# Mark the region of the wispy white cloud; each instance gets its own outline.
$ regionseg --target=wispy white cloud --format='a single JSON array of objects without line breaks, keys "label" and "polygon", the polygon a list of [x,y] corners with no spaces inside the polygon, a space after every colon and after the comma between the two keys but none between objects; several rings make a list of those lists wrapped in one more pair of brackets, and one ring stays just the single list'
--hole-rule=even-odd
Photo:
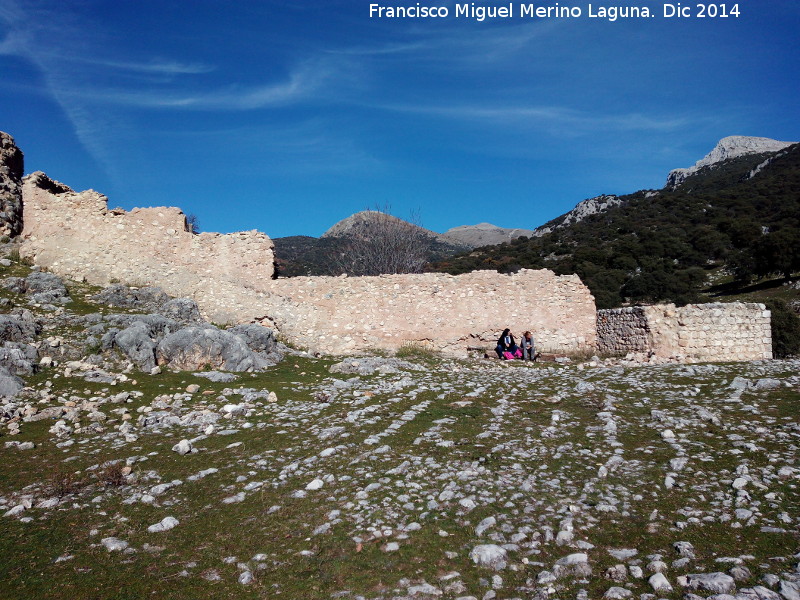
[{"label": "wispy white cloud", "polygon": [[694,119],[684,116],[679,117],[669,116],[659,118],[643,115],[639,113],[607,114],[549,106],[507,107],[493,107],[461,105],[450,106],[390,104],[373,105],[373,108],[397,112],[419,114],[477,123],[483,122],[516,127],[525,126],[557,127],[562,128],[567,126],[571,129],[561,129],[574,133],[597,129],[668,131],[687,126]]},{"label": "wispy white cloud", "polygon": [[27,37],[24,33],[16,31],[8,31],[5,37],[0,42],[0,55],[22,55],[28,43]]},{"label": "wispy white cloud", "polygon": [[253,124],[237,127],[182,130],[178,129],[162,130],[153,134],[158,137],[173,140],[181,138],[192,147],[202,147],[201,143],[196,144],[192,141],[214,138],[220,145],[235,149],[238,164],[243,168],[274,176],[306,176],[310,174],[357,173],[361,176],[385,171],[390,166],[383,159],[364,147],[357,131],[342,132],[332,120],[323,118],[312,118],[263,125]]},{"label": "wispy white cloud", "polygon": [[22,6],[21,6],[14,0],[0,0],[0,18],[8,24],[18,23],[24,20],[26,13]]},{"label": "wispy white cloud", "polygon": [[327,50],[329,53],[356,56],[392,59],[419,60],[421,66],[448,65],[449,69],[474,69],[501,63],[516,55],[529,53],[533,44],[538,43],[559,31],[564,25],[556,20],[539,20],[500,27],[483,28],[478,32],[460,23],[448,27],[430,28],[411,26],[402,31],[404,42],[395,42],[355,45]]},{"label": "wispy white cloud", "polygon": [[[85,92],[90,89],[93,78],[99,70],[118,75],[120,71],[165,76],[192,75],[210,72],[214,68],[207,65],[157,58],[147,61],[117,61],[91,55],[91,38],[86,36],[85,28],[67,18],[61,18],[45,5],[33,4],[24,7],[15,0],[0,0],[0,25],[4,25],[7,32],[0,42],[0,55],[18,56],[26,60],[39,71],[44,87],[37,90],[45,92],[54,100],[70,123],[78,140],[113,182],[119,182],[122,178],[115,151],[121,140],[131,134],[123,114],[113,110],[97,110],[97,104],[90,102]],[[82,45],[73,44],[74,39],[81,39]],[[87,53],[81,54],[81,48]]]},{"label": "wispy white cloud", "polygon": [[240,111],[252,110],[280,106],[306,98],[319,91],[333,76],[333,66],[317,63],[306,63],[291,71],[284,81],[249,86],[241,85],[231,85],[210,90],[181,92],[175,90],[173,85],[168,89],[154,87],[148,90],[135,90],[128,88],[107,88],[87,87],[71,89],[68,93],[72,97],[89,103],[135,107],[173,109]]},{"label": "wispy white cloud", "polygon": [[420,41],[409,43],[394,43],[369,46],[355,46],[342,48],[329,49],[325,51],[330,54],[346,55],[351,56],[372,56],[402,54],[412,53],[430,50],[431,44],[427,41]]},{"label": "wispy white cloud", "polygon": [[216,70],[215,66],[198,63],[185,63],[177,61],[161,59],[154,59],[148,62],[137,62],[119,61],[89,57],[74,56],[61,56],[62,60],[83,63],[96,66],[152,74],[176,75],[187,74],[204,74]]}]

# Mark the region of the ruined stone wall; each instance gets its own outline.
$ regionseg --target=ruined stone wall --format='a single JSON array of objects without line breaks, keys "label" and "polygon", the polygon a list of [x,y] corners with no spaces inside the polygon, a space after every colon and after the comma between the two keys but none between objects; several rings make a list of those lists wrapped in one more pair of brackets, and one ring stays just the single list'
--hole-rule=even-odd
[{"label": "ruined stone wall", "polygon": [[57,274],[102,285],[117,281],[131,285],[158,285],[171,295],[194,297],[205,317],[217,323],[261,322],[274,326],[292,342],[324,353],[339,354],[377,348],[393,350],[410,341],[462,357],[467,347],[492,346],[506,326],[518,335],[530,328],[539,348],[559,352],[593,349],[596,342],[594,298],[576,276],[559,277],[550,271],[522,271],[511,276],[485,271],[456,276],[441,274],[397,275],[373,277],[308,277],[272,280],[274,260],[271,239],[257,232],[194,235],[186,230],[184,215],[176,208],[148,208],[129,211],[108,210],[106,197],[93,191],[77,193],[37,172],[24,180],[23,191],[25,216],[21,254]]},{"label": "ruined stone wall", "polygon": [[253,298],[268,287],[274,272],[273,243],[267,236],[256,231],[229,234],[203,233],[196,235],[188,231],[184,214],[175,207],[136,208],[128,212],[119,209],[109,210],[106,197],[91,190],[78,193],[40,173],[34,173],[23,180],[24,218],[21,255],[58,274],[100,285],[118,281],[131,285],[158,285],[171,295],[193,297],[206,308],[207,314],[222,321],[243,317]]},{"label": "ruined stone wall", "polygon": [[652,350],[659,357],[677,357],[685,362],[759,360],[772,358],[771,315],[763,304],[747,303],[710,303],[689,305],[678,308],[671,304],[646,307],[647,320],[651,330]]},{"label": "ruined stone wall", "polygon": [[762,304],[744,303],[711,303],[690,305],[678,308],[671,304],[598,311],[598,349],[614,353],[646,353],[657,358],[674,360],[682,362],[762,360],[772,358],[772,348],[770,314]]},{"label": "ruined stone wall", "polygon": [[644,309],[640,307],[626,307],[628,308],[598,310],[597,318],[598,351],[602,353],[620,354],[649,352],[651,346],[650,331]]},{"label": "ruined stone wall", "polygon": [[371,348],[395,349],[408,342],[418,343],[456,356],[465,356],[466,347],[485,347],[493,349],[502,330],[508,326],[517,337],[526,330],[531,329],[539,349],[564,352],[592,349],[596,342],[594,298],[577,276],[557,276],[550,270],[522,270],[516,274],[503,275],[493,271],[478,271],[457,276],[438,273],[368,277],[306,277],[276,280],[271,287],[272,293],[291,300],[284,303],[271,302],[269,316],[283,332],[306,347],[342,353]]},{"label": "ruined stone wall", "polygon": [[549,270],[523,270],[511,276],[485,271],[456,276],[436,273],[371,277],[307,277],[273,280],[274,267],[273,244],[267,236],[255,231],[224,235],[208,233],[194,235],[187,230],[184,214],[177,208],[138,208],[131,211],[109,210],[106,197],[92,190],[78,193],[38,172],[23,180],[24,226],[20,253],[57,274],[102,285],[116,280],[131,285],[159,285],[170,295],[194,297],[206,318],[219,323],[261,322],[275,327],[294,343],[323,353],[342,354],[372,349],[394,350],[407,343],[415,343],[456,356],[464,356],[467,347],[492,348],[501,331],[508,326],[517,335],[530,328],[540,350],[558,352],[598,349],[616,353],[645,353],[657,357],[688,362],[708,360],[748,360],[771,358],[770,314],[759,304],[705,304],[676,308],[673,304],[595,312],[594,298],[576,276],[557,276]]}]

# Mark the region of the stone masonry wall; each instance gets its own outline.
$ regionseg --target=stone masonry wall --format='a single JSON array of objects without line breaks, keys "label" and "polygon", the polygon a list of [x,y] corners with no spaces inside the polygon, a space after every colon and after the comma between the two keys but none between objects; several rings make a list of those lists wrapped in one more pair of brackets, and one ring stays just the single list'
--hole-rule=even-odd
[{"label": "stone masonry wall", "polygon": [[233,316],[242,311],[235,296],[226,300],[219,295],[228,288],[244,288],[240,295],[246,298],[268,287],[274,272],[273,243],[267,236],[256,231],[229,234],[203,233],[196,235],[188,231],[185,216],[177,207],[137,208],[127,212],[120,209],[108,210],[106,197],[92,190],[76,193],[67,186],[51,180],[44,173],[34,173],[23,180],[24,224],[20,255],[32,258],[35,263],[61,275],[102,285],[117,281],[133,285],[160,285],[171,295],[201,298],[215,316],[228,312]]},{"label": "stone masonry wall", "polygon": [[672,305],[657,305],[646,308],[648,323],[652,331],[653,351],[660,357],[682,356],[685,362],[759,360],[772,358],[771,315],[763,304],[747,303],[711,303],[689,305],[679,308]]},{"label": "stone masonry wall", "polygon": [[375,348],[394,350],[408,341],[432,347],[452,355],[464,356],[468,346],[492,346],[505,326],[518,335],[528,328],[534,333],[538,348],[559,352],[593,349],[596,342],[594,298],[576,275],[558,277],[550,271],[522,271],[511,276],[485,271],[456,276],[441,274],[399,275],[372,277],[307,277],[273,280],[274,262],[271,239],[256,231],[224,235],[205,233],[194,235],[187,231],[184,214],[177,208],[146,208],[129,211],[108,210],[106,197],[91,190],[79,193],[36,172],[23,181],[24,222],[21,253],[54,273],[103,285],[116,280],[129,285],[158,285],[171,295],[193,297],[206,318],[218,323],[261,322],[275,327],[292,342],[324,353],[341,354]]},{"label": "stone masonry wall", "polygon": [[479,271],[457,276],[438,273],[368,277],[306,277],[275,280],[271,292],[287,299],[285,303],[270,303],[267,322],[276,322],[281,331],[304,346],[343,353],[369,348],[395,349],[408,342],[418,343],[457,356],[464,356],[467,347],[493,348],[502,330],[508,327],[518,336],[527,329],[532,331],[538,348],[558,352],[592,349],[596,342],[594,298],[577,276],[557,276],[550,270],[522,270],[514,275],[503,275],[493,271]]},{"label": "stone masonry wall", "polygon": [[[682,362],[759,360],[772,358],[771,322],[770,313],[763,304],[745,303],[711,303],[690,305],[678,308],[672,304],[599,311],[598,316],[598,347],[602,350],[622,352],[646,352],[658,358],[675,360]],[[625,339],[632,330],[636,343]],[[647,340],[644,348],[637,347],[645,335]]]},{"label": "stone masonry wall", "polygon": [[598,351],[603,353],[620,354],[648,352],[651,345],[649,328],[644,308],[640,307],[629,307],[627,308],[598,310],[597,318]]}]

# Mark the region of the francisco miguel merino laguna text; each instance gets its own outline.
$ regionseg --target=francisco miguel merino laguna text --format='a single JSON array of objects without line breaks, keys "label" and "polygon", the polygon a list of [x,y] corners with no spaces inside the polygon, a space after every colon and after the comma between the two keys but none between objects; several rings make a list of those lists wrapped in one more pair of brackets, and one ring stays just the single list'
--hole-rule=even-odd
[{"label": "francisco miguel merino laguna text", "polygon": [[[473,2],[469,3],[456,4],[454,14],[455,18],[466,18],[482,21],[487,19],[520,17],[537,18],[580,18],[584,14],[582,8],[577,6],[562,6],[557,3],[551,6],[538,6],[532,3],[521,3],[516,6],[513,2],[503,6],[484,6]],[[451,14],[447,6],[425,6],[418,2],[410,6],[386,6],[375,3],[369,5],[369,18],[448,18]],[[697,4],[691,7],[676,3],[664,3],[662,18],[712,17],[740,17],[739,4]],[[591,18],[601,18],[613,21],[622,18],[648,18],[657,16],[655,10],[645,6],[594,6],[588,3],[587,16]]]}]

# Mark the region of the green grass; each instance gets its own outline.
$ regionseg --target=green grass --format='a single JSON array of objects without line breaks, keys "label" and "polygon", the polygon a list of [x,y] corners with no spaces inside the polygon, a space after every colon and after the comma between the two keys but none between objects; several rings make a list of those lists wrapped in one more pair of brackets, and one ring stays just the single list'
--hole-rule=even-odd
[{"label": "green grass", "polygon": [[395,356],[398,358],[421,360],[427,362],[434,362],[441,359],[441,355],[440,353],[425,345],[414,342],[406,342],[395,352]]},{"label": "green grass", "polygon": [[[545,527],[556,531],[566,516],[574,517],[575,539],[593,543],[590,558],[594,574],[588,583],[559,580],[555,597],[573,597],[580,588],[598,598],[612,585],[601,573],[618,562],[606,549],[634,546],[644,567],[647,554],[661,553],[667,563],[677,558],[671,545],[680,539],[693,542],[698,559],[685,568],[668,571],[670,581],[685,572],[724,570],[715,558],[751,554],[752,586],[762,574],[786,569],[772,557],[790,557],[799,550],[797,533],[762,533],[757,526],[730,527],[730,522],[675,523],[689,521],[680,511],[688,507],[709,512],[717,494],[733,499],[728,481],[743,461],[755,475],[785,464],[796,466],[797,386],[742,394],[741,402],[730,402],[732,378],[797,377],[796,363],[721,364],[690,371],[681,366],[578,370],[572,366],[449,360],[416,347],[403,358],[423,366],[423,370],[359,377],[329,373],[333,360],[290,356],[274,367],[227,384],[168,370],[157,376],[136,372],[115,386],[63,376],[63,364],[26,378],[41,407],[136,391],[142,395],[124,404],[105,402],[96,408],[106,416],[101,434],[89,432],[85,414],[72,446],[60,448],[49,430],[52,420],[24,424],[17,440],[35,442],[33,451],[0,447],[0,498],[63,496],[58,508],[26,510],[31,522],[0,516],[0,579],[16,598],[328,598],[343,590],[372,599],[405,595],[400,579],[440,585],[440,576],[456,570],[467,591],[446,592],[443,598],[485,594],[492,573],[473,564],[468,554],[477,543],[508,543],[514,533],[526,532],[517,550],[510,550],[499,598],[532,597],[537,573],[578,548],[545,541]],[[159,396],[183,393],[191,383],[201,388],[182,404],[186,409],[218,412],[222,404],[243,401],[237,392],[218,400],[224,389],[274,390],[278,402],[257,401],[253,416],[218,422],[217,429],[236,428],[234,435],[212,435],[195,443],[200,452],[180,457],[170,449],[181,439],[198,437],[201,428],[138,429],[138,440],[125,442],[110,433],[123,422],[117,410],[127,408],[133,421]],[[759,488],[749,488],[765,518],[776,520],[784,511],[797,520],[800,500],[795,479],[769,482],[772,501]],[[673,428],[690,461],[670,491],[663,484],[677,450],[660,436],[664,428]],[[388,540],[372,536],[369,525],[398,531],[412,522],[420,523],[395,553],[382,550]],[[110,311],[87,300],[93,288],[71,283],[73,315]],[[153,505],[123,500],[175,479],[184,483],[166,491]],[[129,542],[135,554],[108,553],[99,540],[113,535]],[[71,343],[81,330],[54,319],[42,335],[62,335]],[[619,448],[626,463],[602,479],[596,474]],[[132,464],[133,480],[118,486],[118,468],[134,455],[147,459]],[[147,527],[170,515],[181,523],[168,533],[147,533]],[[257,578],[252,586],[239,585],[237,562],[247,563]],[[609,438],[598,415],[612,406],[617,434]],[[690,419],[700,407],[719,415],[721,426]],[[442,492],[455,489],[476,502],[471,512]],[[322,489],[295,497],[313,478],[331,475]],[[334,509],[342,513],[327,533],[312,535]],[[223,500],[260,481],[241,503],[223,504]],[[499,522],[479,539],[476,524],[493,515]],[[646,579],[628,582],[635,594],[650,592]],[[211,466],[220,471],[192,483],[187,478]],[[617,512],[601,512],[599,507],[617,498]],[[334,393],[327,404],[316,393],[323,389]],[[213,583],[200,575],[215,572],[222,579]],[[668,416],[665,423],[652,416],[653,408]],[[250,560],[259,552],[267,556],[259,565]],[[330,457],[319,457],[325,448],[337,449]],[[362,498],[366,485],[381,485]],[[649,521],[656,508],[660,520]]]}]

